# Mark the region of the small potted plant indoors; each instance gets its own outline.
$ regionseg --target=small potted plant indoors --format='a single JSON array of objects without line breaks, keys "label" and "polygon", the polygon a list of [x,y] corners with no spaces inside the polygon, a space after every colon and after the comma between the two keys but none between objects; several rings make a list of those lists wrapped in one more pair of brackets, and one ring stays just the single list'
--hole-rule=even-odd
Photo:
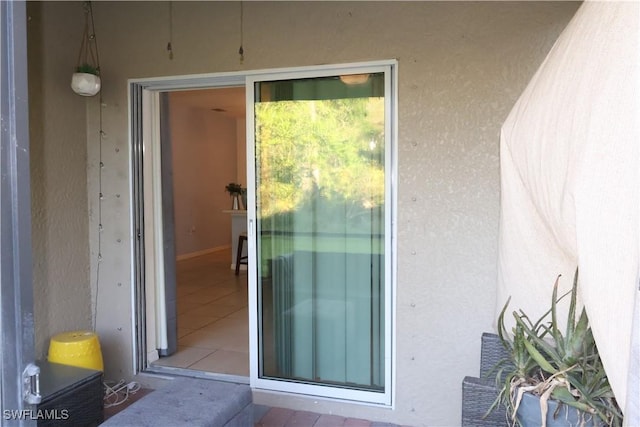
[{"label": "small potted plant indoors", "polygon": [[236,183],[232,182],[225,186],[225,190],[231,195],[232,199],[232,210],[236,210],[240,209],[240,204],[239,200],[242,190],[241,184]]},{"label": "small potted plant indoors", "polygon": [[75,93],[84,96],[95,96],[100,90],[101,86],[101,82],[98,69],[97,68],[85,63],[76,67],[75,73],[72,76],[71,86]]},{"label": "small potted plant indoors", "polygon": [[[504,318],[510,298],[506,303],[498,319],[498,335],[509,356],[496,366],[499,393],[489,412],[498,405],[505,405],[513,425],[544,427],[567,426],[622,426],[622,414],[611,388],[592,333],[584,306],[576,322],[576,303],[578,276],[577,270],[571,291],[561,297],[557,297],[559,276],[554,285],[551,308],[535,323],[521,310],[512,312],[516,322],[511,334],[505,329]],[[565,335],[558,328],[557,303],[568,295],[570,299]]]}]

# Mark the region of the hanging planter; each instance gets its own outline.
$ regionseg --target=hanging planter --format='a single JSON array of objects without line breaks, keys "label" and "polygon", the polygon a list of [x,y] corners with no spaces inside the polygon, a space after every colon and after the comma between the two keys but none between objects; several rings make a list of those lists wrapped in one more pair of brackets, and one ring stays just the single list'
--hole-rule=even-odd
[{"label": "hanging planter", "polygon": [[96,37],[95,38],[92,8],[90,2],[85,2],[84,6],[85,12],[85,22],[83,34],[76,67],[74,74],[72,75],[71,86],[74,92],[82,96],[94,96],[100,91],[101,87],[99,60]]},{"label": "hanging planter", "polygon": [[101,85],[101,80],[96,69],[90,66],[86,65],[77,68],[75,73],[72,76],[71,86],[75,93],[84,96],[94,96],[100,91]]}]

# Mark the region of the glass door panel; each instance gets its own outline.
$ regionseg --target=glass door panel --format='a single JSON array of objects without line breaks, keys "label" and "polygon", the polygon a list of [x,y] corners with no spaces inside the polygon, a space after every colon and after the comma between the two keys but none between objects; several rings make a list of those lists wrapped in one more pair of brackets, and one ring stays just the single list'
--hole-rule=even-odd
[{"label": "glass door panel", "polygon": [[387,104],[385,100],[385,72],[256,82],[254,87],[255,171],[255,228],[258,340],[258,378],[384,393],[387,375],[385,332],[386,259],[388,214],[387,143]]}]

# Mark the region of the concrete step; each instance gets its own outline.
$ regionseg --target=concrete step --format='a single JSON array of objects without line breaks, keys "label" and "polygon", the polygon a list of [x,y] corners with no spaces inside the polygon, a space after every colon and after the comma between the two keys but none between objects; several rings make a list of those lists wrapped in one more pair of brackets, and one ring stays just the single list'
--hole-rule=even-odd
[{"label": "concrete step", "polygon": [[139,400],[107,420],[100,426],[113,427],[172,427],[179,426],[202,427],[241,427],[252,426],[254,422],[254,411],[251,391],[248,385],[193,378],[179,377],[166,383],[162,388],[158,389]]}]

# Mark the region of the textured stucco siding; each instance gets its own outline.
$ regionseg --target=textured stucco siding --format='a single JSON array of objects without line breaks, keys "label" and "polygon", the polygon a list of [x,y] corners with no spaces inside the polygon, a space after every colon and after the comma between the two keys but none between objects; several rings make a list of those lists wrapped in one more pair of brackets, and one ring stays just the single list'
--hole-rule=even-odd
[{"label": "textured stucco siding", "polygon": [[87,197],[87,128],[85,99],[73,93],[70,88],[71,76],[76,63],[81,32],[81,28],[62,24],[60,18],[65,17],[65,22],[83,22],[83,10],[70,4],[49,5],[56,10],[52,15],[47,5],[31,2],[28,6],[28,58],[30,142],[32,204],[32,246],[36,358],[46,357],[50,337],[61,332],[80,329],[91,329],[91,291],[89,269],[89,217]]}]

